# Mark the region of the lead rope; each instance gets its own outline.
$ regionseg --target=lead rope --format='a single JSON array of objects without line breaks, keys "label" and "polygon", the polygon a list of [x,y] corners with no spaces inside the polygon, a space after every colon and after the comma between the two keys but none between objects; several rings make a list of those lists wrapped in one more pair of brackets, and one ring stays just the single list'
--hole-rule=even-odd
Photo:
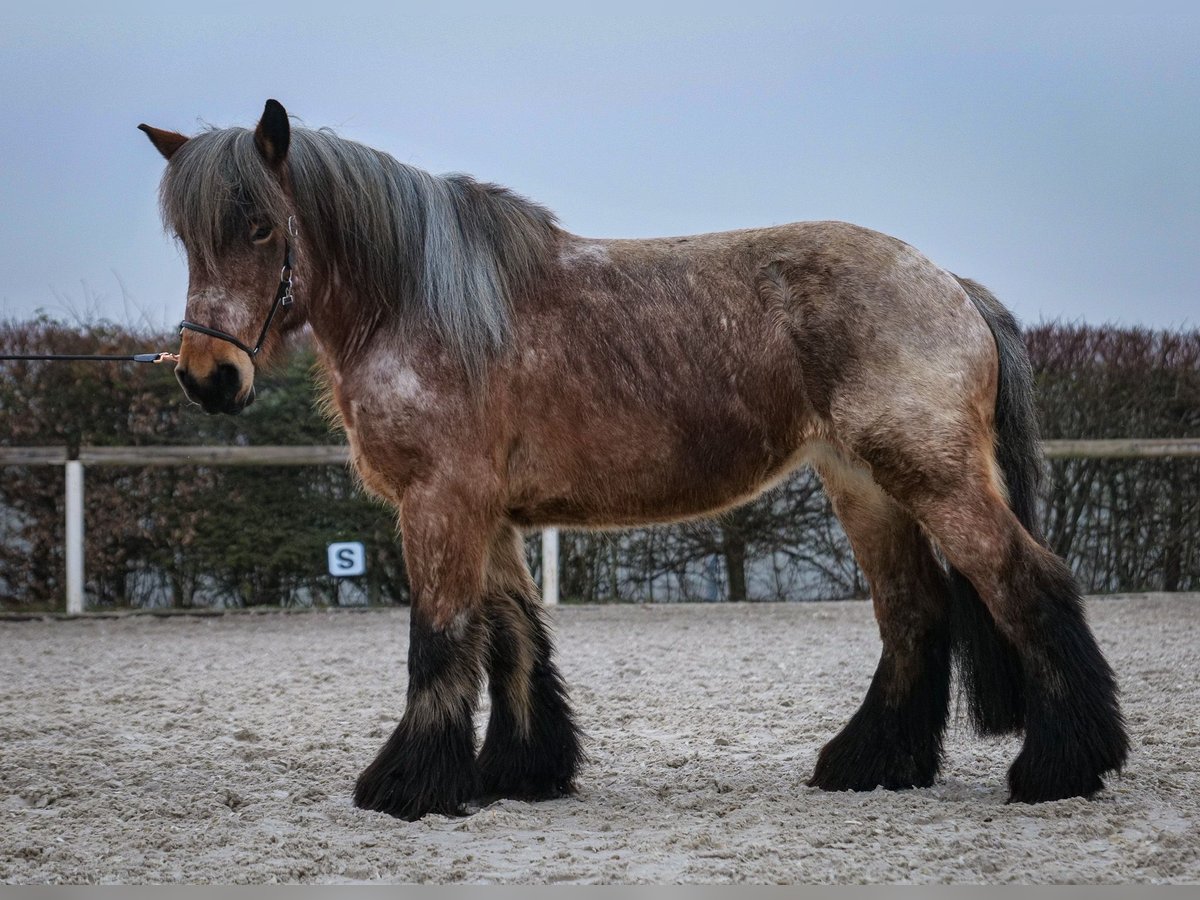
[{"label": "lead rope", "polygon": [[[293,256],[291,242],[285,237],[285,248],[279,283],[272,305],[254,346],[250,347],[229,333],[185,320],[180,323],[180,334],[185,330],[192,330],[231,343],[248,354],[252,360],[258,356],[277,312],[281,307],[285,310],[293,304],[292,282]],[[155,353],[146,353],[122,355],[91,354],[0,354],[0,361],[116,361],[154,364],[179,361],[178,354],[162,351]],[[294,216],[288,216],[287,232],[293,239],[298,235]]]},{"label": "lead rope", "polygon": [[178,362],[178,355],[165,351],[159,352],[121,355],[97,354],[0,354],[0,361],[107,361],[149,363],[156,364],[166,362]]}]

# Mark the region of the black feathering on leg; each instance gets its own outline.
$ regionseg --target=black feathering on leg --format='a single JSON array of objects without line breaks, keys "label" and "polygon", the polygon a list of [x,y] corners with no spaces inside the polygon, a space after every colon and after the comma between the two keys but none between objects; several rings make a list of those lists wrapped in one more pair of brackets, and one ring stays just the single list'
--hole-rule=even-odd
[{"label": "black feathering on leg", "polygon": [[1065,564],[1046,553],[1041,559],[1027,559],[1013,581],[1013,589],[1021,592],[1037,612],[1031,632],[1037,636],[1026,649],[1025,672],[1027,713],[1024,745],[1009,772],[1010,802],[1032,803],[1078,796],[1089,797],[1104,786],[1102,774],[1121,770],[1130,747],[1125,724],[1119,707],[1116,679],[1087,624],[1078,587]]},{"label": "black feathering on leg", "polygon": [[940,766],[943,735],[948,715],[950,676],[949,634],[943,627],[925,638],[919,651],[920,672],[900,698],[893,696],[896,673],[893,660],[885,653],[879,664],[864,702],[842,731],[823,747],[808,785],[830,791],[845,790],[868,791],[880,786],[890,790],[932,786]]},{"label": "black feathering on leg", "polygon": [[[489,652],[489,684],[493,707],[485,739],[477,761],[482,802],[505,798],[535,801],[551,799],[574,793],[576,772],[585,759],[579,730],[570,709],[567,688],[553,660],[552,640],[540,607],[530,598],[514,597],[526,627],[497,627],[492,630]],[[514,708],[510,691],[525,678],[528,696],[523,723],[521,710]],[[519,672],[521,639],[532,641],[533,665],[527,676]]]},{"label": "black feathering on leg", "polygon": [[419,728],[404,718],[374,760],[359,776],[354,793],[356,807],[387,813],[398,818],[414,821],[432,812],[452,816],[463,814],[464,807],[477,793],[473,724],[469,712],[463,709],[435,728]]},{"label": "black feathering on leg", "polygon": [[1002,634],[973,585],[963,574],[950,566],[948,582],[952,599],[950,614],[952,637],[952,653],[956,666],[960,691],[975,729],[983,735],[1000,735],[1020,732],[1025,723],[1024,675],[1019,653],[1011,641]]},{"label": "black feathering on leg", "polygon": [[430,813],[461,815],[465,804],[478,794],[473,713],[480,686],[478,643],[469,626],[460,637],[432,629],[414,613],[410,628],[408,703],[400,723],[372,763],[359,775],[354,794],[354,805],[412,821]]}]

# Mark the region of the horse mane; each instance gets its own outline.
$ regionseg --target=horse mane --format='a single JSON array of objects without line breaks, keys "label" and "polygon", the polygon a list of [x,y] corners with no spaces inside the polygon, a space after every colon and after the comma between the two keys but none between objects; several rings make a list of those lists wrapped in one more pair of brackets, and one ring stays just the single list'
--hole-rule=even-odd
[{"label": "horse mane", "polygon": [[[400,162],[385,153],[337,136],[333,131],[293,127],[287,161],[294,206],[307,247],[335,271],[342,284],[349,285],[358,299],[394,311],[404,324],[427,324],[472,373],[483,369],[489,356],[507,344],[514,297],[529,288],[544,269],[559,230],[550,211],[500,186],[479,182],[463,174],[436,176]],[[210,129],[188,140],[173,157],[161,184],[160,202],[164,223],[179,238],[195,262],[214,270],[222,252],[245,238],[250,219],[282,227],[293,207],[276,174],[267,167],[255,145],[253,131],[242,128]]]}]

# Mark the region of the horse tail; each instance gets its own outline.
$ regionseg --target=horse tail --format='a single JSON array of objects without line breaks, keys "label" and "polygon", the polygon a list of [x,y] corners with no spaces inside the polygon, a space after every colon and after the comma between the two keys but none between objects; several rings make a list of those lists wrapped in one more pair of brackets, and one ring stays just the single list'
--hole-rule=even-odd
[{"label": "horse tail", "polygon": [[[991,292],[971,279],[957,278],[991,330],[998,351],[999,369],[994,419],[996,460],[1007,488],[1009,507],[1027,532],[1038,541],[1042,540],[1036,502],[1042,478],[1042,463],[1036,415],[1033,403],[1033,373],[1018,322]],[[1014,646],[1001,632],[971,582],[956,569],[950,567],[952,652],[959,675],[960,687],[976,729],[985,734],[1005,734],[1022,730],[1025,720],[1024,678],[1020,659]]]}]

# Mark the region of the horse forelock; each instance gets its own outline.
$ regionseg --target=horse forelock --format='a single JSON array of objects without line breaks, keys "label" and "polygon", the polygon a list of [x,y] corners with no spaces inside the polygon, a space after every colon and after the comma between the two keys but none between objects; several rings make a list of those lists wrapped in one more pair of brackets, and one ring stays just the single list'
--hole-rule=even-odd
[{"label": "horse forelock", "polygon": [[215,270],[225,250],[238,239],[245,240],[245,224],[252,217],[276,222],[281,215],[286,219],[287,199],[277,179],[271,176],[254,145],[252,131],[240,128],[208,130],[188,140],[173,157],[165,172],[160,188],[160,205],[164,223],[186,247],[193,261]]},{"label": "horse forelock", "polygon": [[[287,161],[295,212],[304,231],[302,246],[333,272],[359,305],[381,306],[393,312],[402,324],[427,324],[470,371],[477,373],[510,338],[514,296],[529,289],[552,256],[558,226],[551,212],[503,188],[460,175],[435,176],[327,130],[293,129]],[[160,201],[165,225],[177,235],[195,263],[216,271],[223,253],[233,241],[245,239],[246,222],[253,217],[282,227],[293,207],[277,175],[264,164],[248,128],[211,129],[190,139],[171,160],[161,186]]]}]

